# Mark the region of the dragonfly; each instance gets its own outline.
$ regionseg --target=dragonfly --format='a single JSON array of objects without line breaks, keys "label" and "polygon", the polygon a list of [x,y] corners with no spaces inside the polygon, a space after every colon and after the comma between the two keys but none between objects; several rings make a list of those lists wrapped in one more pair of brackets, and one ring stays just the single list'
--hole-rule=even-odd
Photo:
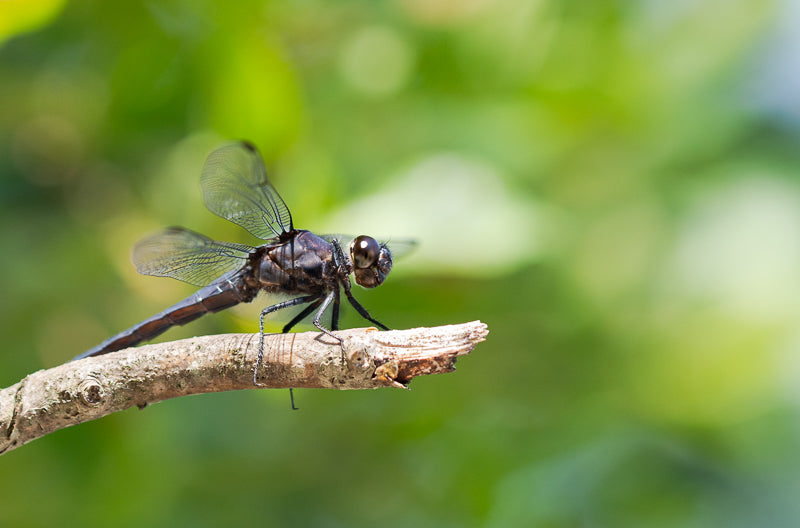
[{"label": "dragonfly", "polygon": [[[258,386],[258,369],[263,359],[264,319],[269,313],[299,305],[308,305],[283,327],[282,332],[289,332],[295,325],[315,311],[313,322],[315,327],[338,342],[344,351],[344,341],[332,332],[338,330],[341,292],[362,317],[383,330],[389,328],[375,319],[353,296],[350,276],[362,287],[375,288],[383,283],[392,268],[393,258],[389,245],[366,235],[349,238],[342,235],[317,235],[307,230],[295,229],[290,210],[270,182],[261,154],[252,143],[241,141],[224,145],[209,155],[202,170],[201,183],[205,205],[213,213],[240,226],[266,242],[257,247],[214,240],[183,227],[171,227],[141,240],[133,247],[132,260],[138,272],[145,275],[173,278],[201,287],[197,292],[155,315],[110,338],[75,358],[80,359],[104,354],[130,347],[152,339],[174,326],[186,324],[204,315],[254,300],[258,293],[281,294],[290,298],[265,307],[260,314],[258,355],[253,374],[253,384]],[[321,323],[322,317],[330,307],[332,312],[330,330]],[[398,247],[413,246],[413,241],[399,243]]]}]

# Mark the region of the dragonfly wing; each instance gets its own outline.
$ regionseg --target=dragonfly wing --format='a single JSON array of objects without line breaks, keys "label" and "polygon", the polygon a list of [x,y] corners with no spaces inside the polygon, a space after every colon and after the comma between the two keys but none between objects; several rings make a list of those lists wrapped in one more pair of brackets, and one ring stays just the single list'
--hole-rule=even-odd
[{"label": "dragonfly wing", "polygon": [[[391,253],[393,261],[405,257],[417,247],[418,241],[411,239],[402,239],[396,240],[392,239],[384,242],[380,242],[381,246],[387,246]],[[318,236],[329,242],[337,241],[344,251],[348,254],[350,244],[356,237],[352,235],[344,234],[325,234]]]},{"label": "dragonfly wing", "polygon": [[208,285],[223,275],[243,267],[248,262],[249,254],[255,249],[247,245],[215,241],[198,233],[179,227],[173,227],[142,239],[133,247],[132,260],[138,272],[145,275],[171,277],[198,286]]},{"label": "dragonfly wing", "polygon": [[355,237],[351,235],[345,234],[323,234],[318,236],[331,244],[335,239],[343,248],[347,249],[350,243]]},{"label": "dragonfly wing", "polygon": [[210,154],[206,161],[202,172],[201,181],[205,204],[210,211],[244,228],[257,237],[263,239],[278,237],[293,230],[291,214],[284,201],[268,180],[265,166],[261,156],[256,147],[247,142],[237,142],[222,146]]},{"label": "dragonfly wing", "polygon": [[391,253],[393,260],[395,260],[406,257],[409,254],[413,252],[418,245],[418,241],[411,239],[401,239],[395,240],[393,239],[381,244],[388,247]]}]

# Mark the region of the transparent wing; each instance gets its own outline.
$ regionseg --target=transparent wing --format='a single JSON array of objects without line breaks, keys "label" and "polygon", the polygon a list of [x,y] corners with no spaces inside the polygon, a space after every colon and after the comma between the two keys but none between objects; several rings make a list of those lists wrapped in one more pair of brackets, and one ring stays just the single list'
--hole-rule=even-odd
[{"label": "transparent wing", "polygon": [[329,242],[333,242],[335,239],[345,250],[349,246],[350,242],[356,237],[351,235],[345,234],[324,234],[322,235],[317,235],[321,238]]},{"label": "transparent wing", "polygon": [[239,269],[248,262],[249,254],[254,248],[246,245],[214,241],[198,233],[179,227],[172,227],[141,240],[133,247],[132,260],[138,272],[145,275],[171,277],[198,286],[206,286],[226,273]]},{"label": "transparent wing", "polygon": [[268,181],[266,170],[260,154],[254,146],[247,142],[238,142],[223,146],[211,153],[206,161],[202,172],[201,181],[205,203],[208,209],[219,216],[239,225],[257,237],[263,239],[272,238],[293,230],[291,214],[281,197]]},{"label": "transparent wing", "polygon": [[[379,243],[382,245],[388,246],[394,260],[405,257],[417,247],[418,241],[411,239],[407,239],[391,240]],[[347,252],[351,241],[357,237],[346,234],[325,234],[319,236],[329,242],[336,240],[346,253]]]},{"label": "transparent wing", "polygon": [[413,252],[418,245],[418,241],[411,239],[401,239],[397,240],[390,240],[382,244],[388,246],[394,261],[405,257],[409,254]]}]

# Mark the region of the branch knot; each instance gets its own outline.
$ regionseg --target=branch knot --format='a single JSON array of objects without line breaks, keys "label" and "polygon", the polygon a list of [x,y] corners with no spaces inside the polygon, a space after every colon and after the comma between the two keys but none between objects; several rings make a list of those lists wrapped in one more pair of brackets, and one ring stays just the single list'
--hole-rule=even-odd
[{"label": "branch knot", "polygon": [[79,390],[80,399],[85,405],[92,406],[99,406],[105,399],[105,391],[100,380],[93,376],[88,376],[81,381],[78,388]]}]

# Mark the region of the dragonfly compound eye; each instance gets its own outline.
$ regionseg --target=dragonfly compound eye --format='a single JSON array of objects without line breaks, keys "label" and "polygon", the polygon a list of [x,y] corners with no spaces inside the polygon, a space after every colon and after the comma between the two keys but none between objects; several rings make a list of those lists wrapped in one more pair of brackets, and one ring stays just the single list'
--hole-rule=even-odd
[{"label": "dragonfly compound eye", "polygon": [[378,258],[380,250],[380,247],[376,240],[368,236],[363,235],[357,237],[352,243],[350,250],[354,266],[357,268],[368,268],[374,265]]}]

